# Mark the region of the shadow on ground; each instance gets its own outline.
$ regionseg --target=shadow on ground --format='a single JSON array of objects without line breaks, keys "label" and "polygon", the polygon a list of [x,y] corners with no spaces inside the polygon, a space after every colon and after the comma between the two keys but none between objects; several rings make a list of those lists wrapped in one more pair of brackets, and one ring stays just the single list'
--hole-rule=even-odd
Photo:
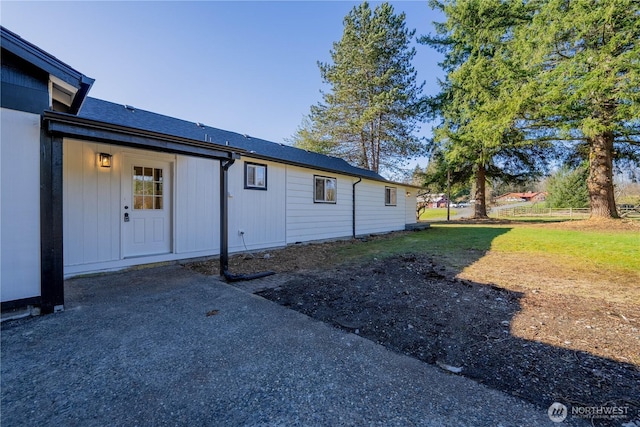
[{"label": "shadow on ground", "polygon": [[[555,402],[561,402],[574,411],[592,411],[601,408],[614,408],[619,418],[593,419],[594,425],[614,425],[640,418],[640,367],[536,341],[521,339],[511,332],[511,322],[520,311],[523,294],[503,289],[493,285],[457,279],[435,259],[429,256],[410,254],[417,248],[408,246],[406,254],[375,260],[363,265],[348,265],[329,270],[318,270],[298,274],[277,287],[259,291],[259,295],[336,327],[362,336],[387,347],[521,398],[545,408]],[[468,265],[483,256],[490,248],[492,239],[510,229],[506,228],[486,228],[485,232],[466,238],[463,232],[449,236],[454,239],[469,238],[463,264]],[[434,250],[443,249],[446,242],[434,240]]]}]

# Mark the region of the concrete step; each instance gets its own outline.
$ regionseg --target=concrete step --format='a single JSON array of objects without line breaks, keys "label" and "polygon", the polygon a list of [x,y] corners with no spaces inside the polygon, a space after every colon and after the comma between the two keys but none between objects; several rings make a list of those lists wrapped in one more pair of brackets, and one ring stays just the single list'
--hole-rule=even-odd
[{"label": "concrete step", "polygon": [[425,222],[417,222],[419,223],[407,224],[405,226],[405,230],[408,231],[417,231],[426,229],[430,228],[430,224]]}]

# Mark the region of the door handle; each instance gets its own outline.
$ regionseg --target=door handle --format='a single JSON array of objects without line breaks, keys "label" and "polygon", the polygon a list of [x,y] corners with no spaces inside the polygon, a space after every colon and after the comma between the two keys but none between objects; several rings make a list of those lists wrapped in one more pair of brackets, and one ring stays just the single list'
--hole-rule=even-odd
[{"label": "door handle", "polygon": [[128,222],[130,221],[129,214],[130,213],[124,213],[124,222]]}]

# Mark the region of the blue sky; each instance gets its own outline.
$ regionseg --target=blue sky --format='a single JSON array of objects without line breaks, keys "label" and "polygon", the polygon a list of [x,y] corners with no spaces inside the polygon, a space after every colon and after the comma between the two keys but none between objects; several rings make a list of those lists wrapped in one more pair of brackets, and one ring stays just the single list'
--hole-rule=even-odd
[{"label": "blue sky", "polygon": [[[7,28],[95,80],[90,96],[249,135],[280,143],[293,135],[311,106],[321,100],[322,82],[316,61],[329,62],[332,43],[341,39],[344,16],[359,2],[337,1],[227,1],[168,2],[162,1],[123,2],[61,1],[5,1],[0,2],[0,22]],[[397,13],[406,12],[407,26],[419,35],[433,32],[432,22],[444,19],[429,8],[426,1],[390,1]],[[441,56],[428,47],[416,44],[417,52],[414,63],[420,81],[426,81],[425,93],[437,93],[437,78],[443,75],[437,64]],[[420,134],[429,136],[431,124],[425,124]],[[418,163],[425,165],[427,161],[420,159]],[[373,7],[380,2],[370,2]]]}]

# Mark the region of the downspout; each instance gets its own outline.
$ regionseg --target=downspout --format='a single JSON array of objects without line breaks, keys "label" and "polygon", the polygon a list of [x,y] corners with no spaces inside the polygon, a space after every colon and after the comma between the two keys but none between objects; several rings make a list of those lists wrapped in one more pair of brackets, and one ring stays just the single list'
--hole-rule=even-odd
[{"label": "downspout", "polygon": [[220,275],[225,277],[226,280],[231,282],[235,281],[250,280],[268,276],[276,273],[271,271],[257,273],[249,275],[235,275],[229,272],[228,235],[228,169],[236,161],[233,158],[225,160],[220,160],[220,246],[221,250],[220,257]]},{"label": "downspout", "polygon": [[354,240],[356,237],[356,188],[355,190],[356,185],[362,181],[362,177],[359,177],[357,181],[352,185],[352,233]]}]

